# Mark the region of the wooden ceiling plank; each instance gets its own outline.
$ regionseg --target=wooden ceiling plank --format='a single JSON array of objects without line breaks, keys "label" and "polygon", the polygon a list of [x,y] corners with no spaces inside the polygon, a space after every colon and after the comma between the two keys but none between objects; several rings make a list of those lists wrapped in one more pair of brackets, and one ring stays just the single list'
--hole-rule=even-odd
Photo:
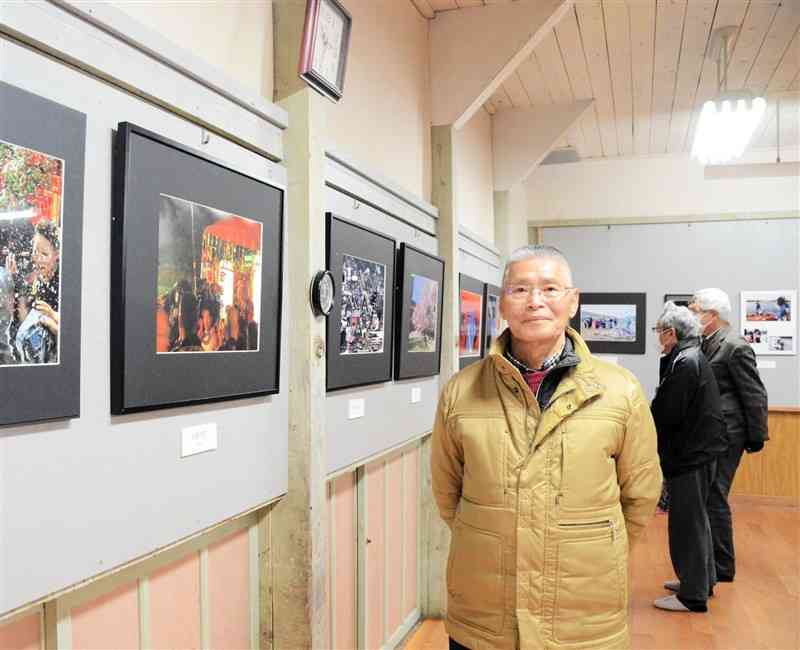
[{"label": "wooden ceiling plank", "polygon": [[615,119],[620,155],[630,155],[634,152],[633,141],[633,103],[630,19],[628,5],[618,0],[604,0],[603,6],[615,111]]},{"label": "wooden ceiling plank", "polygon": [[[576,12],[573,8],[559,23],[555,28],[556,38],[559,47],[573,95],[576,100],[593,98],[593,94],[578,24]],[[594,106],[584,114],[579,123],[583,139],[581,158],[593,158],[602,157],[603,153],[597,117]]]},{"label": "wooden ceiling plank", "polygon": [[768,94],[785,90],[789,88],[792,82],[800,72],[800,30],[798,30],[785,52],[782,59],[777,67],[768,83],[767,90]]},{"label": "wooden ceiling plank", "polygon": [[633,138],[634,152],[638,155],[649,154],[650,144],[654,49],[656,4],[655,0],[644,2],[629,2],[629,12],[631,27],[631,61],[632,75],[633,125],[634,133]]},{"label": "wooden ceiling plank", "polygon": [[[745,86],[761,96],[768,87],[772,78],[784,59],[790,45],[796,39],[800,25],[800,1],[795,0],[791,2],[785,2],[779,6],[773,22],[745,82]],[[800,64],[800,59],[795,59],[795,64]]]},{"label": "wooden ceiling plank", "polygon": [[682,39],[680,61],[671,119],[668,146],[668,152],[680,152],[684,150],[688,131],[707,47],[710,37],[717,1],[713,0],[691,0],[688,4]]},{"label": "wooden ceiling plank", "polygon": [[517,68],[517,73],[531,101],[532,105],[547,105],[553,102],[549,94],[544,80],[544,76],[539,62],[534,53]]},{"label": "wooden ceiling plank", "polygon": [[429,19],[433,19],[435,17],[435,13],[433,9],[428,0],[410,0],[411,2],[423,18]]},{"label": "wooden ceiling plank", "polygon": [[656,31],[654,57],[652,120],[651,129],[651,153],[661,154],[666,152],[669,137],[670,121],[673,105],[686,7],[686,0],[675,2],[671,0],[658,0],[656,10]]},{"label": "wooden ceiling plank", "polygon": [[768,32],[771,28],[778,9],[780,0],[753,0],[750,4],[745,20],[736,39],[728,68],[727,83],[728,88],[732,90],[744,88],[747,77],[760,51]]},{"label": "wooden ceiling plank", "polygon": [[490,100],[497,111],[513,108],[512,101],[509,95],[502,84],[492,96]]},{"label": "wooden ceiling plank", "polygon": [[[695,107],[690,120],[690,125],[687,135],[685,149],[690,150],[694,139],[694,132],[703,103],[717,95],[718,89],[716,60],[705,58],[703,62],[703,66],[698,87],[696,92]],[[720,0],[717,6],[716,14],[712,28],[712,33],[719,28],[729,26],[741,27],[747,13],[749,0]]]},{"label": "wooden ceiling plank", "polygon": [[427,0],[431,6],[432,9],[436,12],[454,10],[458,8],[455,0]]},{"label": "wooden ceiling plank", "polygon": [[514,107],[528,107],[532,105],[527,92],[518,74],[514,73],[504,82],[503,87],[508,95]]},{"label": "wooden ceiling plank", "polygon": [[612,88],[609,67],[607,46],[602,7],[599,0],[583,0],[575,6],[594,98],[604,156],[617,156],[619,152],[616,130]]},{"label": "wooden ceiling plank", "polygon": [[456,4],[458,8],[466,8],[478,6],[483,6],[485,3],[481,0],[455,0]]},{"label": "wooden ceiling plank", "polygon": [[537,46],[534,52],[544,76],[545,84],[554,103],[571,103],[574,99],[569,80],[554,31]]}]

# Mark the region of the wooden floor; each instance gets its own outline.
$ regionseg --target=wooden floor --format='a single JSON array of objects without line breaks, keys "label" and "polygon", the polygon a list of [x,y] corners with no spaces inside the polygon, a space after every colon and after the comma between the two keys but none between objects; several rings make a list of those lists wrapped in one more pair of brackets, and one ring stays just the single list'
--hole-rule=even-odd
[{"label": "wooden floor", "polygon": [[[735,583],[722,583],[717,586],[707,614],[695,614],[664,612],[653,607],[652,600],[668,594],[661,586],[664,580],[674,579],[667,550],[666,516],[657,515],[631,557],[631,615],[632,650],[798,650],[800,646],[800,509],[767,502],[756,497],[736,497],[732,499],[737,557],[737,574]],[[442,621],[423,622],[403,650],[447,650],[447,638]]]}]

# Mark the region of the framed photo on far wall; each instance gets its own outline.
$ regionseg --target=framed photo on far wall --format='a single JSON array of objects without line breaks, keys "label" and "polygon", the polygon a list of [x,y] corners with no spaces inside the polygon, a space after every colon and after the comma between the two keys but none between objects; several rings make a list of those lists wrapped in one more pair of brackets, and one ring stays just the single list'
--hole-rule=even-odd
[{"label": "framed photo on far wall", "polygon": [[80,416],[81,302],[82,237],[86,116],[69,108],[0,81],[0,270],[0,425],[76,417]]},{"label": "framed photo on far wall", "polygon": [[482,344],[483,334],[482,326],[484,311],[483,307],[484,291],[484,283],[469,276],[460,273],[459,278],[460,289],[459,294],[459,364],[462,369],[481,358],[483,348]]},{"label": "framed photo on far wall", "polygon": [[764,291],[742,291],[740,309],[740,333],[751,346],[757,355],[769,355],[788,356],[797,354],[797,335],[796,306],[797,292],[793,290],[766,290]]},{"label": "framed photo on far wall", "polygon": [[336,287],[334,305],[327,320],[327,391],[388,381],[392,379],[392,341],[394,308],[395,240],[382,234],[332,214],[327,213],[327,268],[332,273]]},{"label": "framed photo on far wall", "polygon": [[646,322],[646,293],[581,293],[578,311],[571,321],[571,326],[579,333],[593,353],[628,354],[645,354]]},{"label": "framed photo on far wall", "polygon": [[130,123],[121,123],[116,134],[112,236],[111,321],[111,413],[119,414],[278,393],[282,286],[283,190]]},{"label": "framed photo on far wall", "polygon": [[484,315],[483,319],[484,323],[483,350],[482,356],[486,356],[495,340],[501,333],[500,329],[502,321],[499,307],[500,303],[501,291],[500,287],[488,283],[485,285],[484,300]]},{"label": "framed photo on far wall", "polygon": [[671,301],[677,305],[675,306],[681,306],[688,307],[691,302],[693,298],[693,294],[689,293],[683,293],[679,294],[664,294],[664,303]]},{"label": "framed photo on far wall", "polygon": [[398,294],[400,302],[396,326],[394,378],[399,380],[436,375],[440,372],[442,311],[443,303],[444,261],[440,258],[422,251],[403,242],[399,250],[397,275]]},{"label": "framed photo on far wall", "polygon": [[339,0],[306,0],[306,15],[300,55],[299,74],[304,80],[317,90],[337,101],[342,98],[352,22],[351,16]]}]

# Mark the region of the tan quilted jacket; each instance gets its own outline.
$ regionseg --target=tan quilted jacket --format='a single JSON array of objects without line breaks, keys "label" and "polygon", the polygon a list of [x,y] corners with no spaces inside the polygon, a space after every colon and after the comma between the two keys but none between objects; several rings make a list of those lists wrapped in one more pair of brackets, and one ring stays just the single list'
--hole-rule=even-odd
[{"label": "tan quilted jacket", "polygon": [[658,459],[654,424],[639,382],[628,370],[593,357],[577,332],[567,330],[581,363],[566,372],[543,414],[520,372],[502,355],[510,337],[508,329],[496,342],[485,359],[456,374],[442,391],[433,432],[431,465],[433,490],[441,516],[451,528],[452,538],[447,570],[448,611],[446,625],[450,636],[470,649],[579,650],[612,650],[629,648],[627,621],[627,565],[629,544],[638,537],[654,513],[662,478]]}]

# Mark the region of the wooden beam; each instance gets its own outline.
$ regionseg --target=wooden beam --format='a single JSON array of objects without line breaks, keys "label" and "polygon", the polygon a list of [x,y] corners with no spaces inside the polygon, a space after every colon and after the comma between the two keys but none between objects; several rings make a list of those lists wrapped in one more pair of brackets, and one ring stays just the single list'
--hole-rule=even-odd
[{"label": "wooden beam", "polygon": [[513,109],[497,112],[492,118],[493,160],[495,191],[507,190],[519,183],[524,182],[545,157],[592,105],[592,100],[581,100],[570,104],[555,104],[545,107],[537,106],[526,109]]},{"label": "wooden beam", "polygon": [[433,19],[435,17],[435,13],[433,9],[428,0],[410,0],[413,5],[417,10],[423,18],[429,19]]},{"label": "wooden beam", "polygon": [[503,83],[531,53],[538,43],[548,34],[571,7],[573,0],[520,0],[512,3],[472,7],[438,14],[431,24],[430,34],[431,52],[432,125],[437,126],[452,124],[458,129],[462,128]]}]

